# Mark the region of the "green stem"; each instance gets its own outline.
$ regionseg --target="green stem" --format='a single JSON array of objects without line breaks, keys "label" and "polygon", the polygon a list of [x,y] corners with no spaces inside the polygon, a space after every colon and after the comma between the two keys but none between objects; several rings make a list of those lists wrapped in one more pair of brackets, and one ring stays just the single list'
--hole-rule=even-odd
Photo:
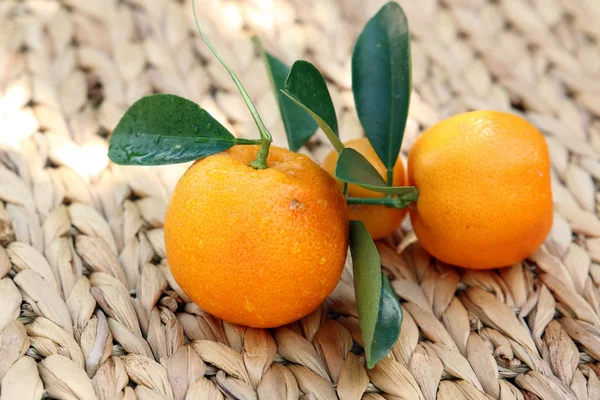
[{"label": "green stem", "polygon": [[264,169],[268,168],[267,159],[269,152],[271,141],[265,141],[262,141],[261,145],[257,153],[255,160],[250,163],[250,166],[255,169]]},{"label": "green stem", "polygon": [[234,72],[228,66],[220,56],[210,42],[200,27],[196,13],[195,0],[192,0],[192,6],[195,23],[198,31],[203,39],[205,43],[210,50],[227,71],[234,82],[252,116],[259,131],[261,138],[265,141],[272,141],[271,135],[265,126],[259,114],[242,84]]},{"label": "green stem", "polygon": [[[234,138],[233,141],[236,145],[260,145],[264,142],[263,141],[262,139],[252,139],[238,138]],[[206,141],[214,140],[212,138]]]},{"label": "green stem", "polygon": [[383,206],[401,209],[404,208],[413,202],[416,202],[418,198],[417,192],[409,194],[399,197],[395,197],[389,196],[377,198],[369,198],[347,197],[347,203],[350,204],[377,205],[383,205]]},{"label": "green stem", "polygon": [[398,204],[397,198],[388,197],[374,198],[367,198],[347,197],[347,203],[350,204],[376,205],[382,205],[392,207],[396,207]]},{"label": "green stem", "polygon": [[387,168],[387,183],[389,187],[393,186],[393,168],[389,168],[388,170]]}]

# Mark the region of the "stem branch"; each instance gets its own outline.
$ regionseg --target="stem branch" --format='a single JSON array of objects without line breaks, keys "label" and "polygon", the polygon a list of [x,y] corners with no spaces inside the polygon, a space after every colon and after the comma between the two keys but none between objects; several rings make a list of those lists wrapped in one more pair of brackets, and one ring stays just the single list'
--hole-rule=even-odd
[{"label": "stem branch", "polygon": [[404,208],[413,202],[416,202],[418,198],[418,194],[416,192],[408,194],[400,197],[395,197],[389,196],[377,198],[370,198],[348,197],[346,199],[348,204],[380,205],[388,207],[396,208],[400,209]]},{"label": "stem branch", "polygon": [[263,140],[264,141],[272,141],[272,137],[263,122],[249,96],[238,77],[220,56],[216,50],[212,45],[202,30],[199,23],[196,12],[195,0],[192,0],[192,5],[194,20],[198,31],[207,46],[212,53],[227,71],[234,82],[253,118]]},{"label": "stem branch", "polygon": [[391,207],[395,207],[398,203],[397,198],[388,197],[374,198],[365,198],[351,197],[347,197],[347,203],[350,204],[378,205],[382,205]]},{"label": "stem branch", "polygon": [[236,145],[259,145],[263,143],[263,140],[261,139],[252,139],[238,138],[234,138],[233,140]]}]

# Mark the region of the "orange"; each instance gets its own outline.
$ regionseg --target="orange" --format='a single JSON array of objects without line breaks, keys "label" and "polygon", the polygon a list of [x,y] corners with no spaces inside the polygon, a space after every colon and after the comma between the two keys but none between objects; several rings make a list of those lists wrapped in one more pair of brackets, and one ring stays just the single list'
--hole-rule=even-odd
[{"label": "orange", "polygon": [[165,217],[164,233],[167,257],[174,278],[188,296],[202,309],[226,321],[251,327],[266,328],[279,326],[298,320],[316,309],[334,289],[339,280],[346,260],[349,229],[348,212],[344,197],[333,178],[306,156],[271,146],[267,162],[269,169],[254,170],[249,165],[255,158],[259,146],[241,145],[197,161],[182,176],[174,189]]},{"label": "orange", "polygon": [[538,249],[551,229],[553,216],[549,152],[543,136],[532,124],[515,115],[494,111],[474,111],[447,118],[426,130],[417,140],[409,153],[408,162],[409,184],[416,186],[419,193],[417,205],[411,205],[410,216],[414,231],[423,247],[433,256],[447,263],[466,268],[487,269],[509,266],[526,258]]},{"label": "orange", "polygon": [[[399,209],[388,207],[381,205],[365,205],[349,204],[350,214],[350,219],[355,220],[359,220],[364,223],[366,228],[374,240],[383,238],[393,233],[398,229],[406,215],[406,209]],[[351,148],[362,154],[375,168],[387,183],[387,172],[385,167],[367,138],[366,137],[353,140],[344,143],[345,147]],[[377,198],[386,196],[385,194],[374,192],[353,184],[349,184],[347,193],[349,197]],[[393,186],[405,186],[407,182],[404,166],[402,161],[399,157],[393,169]],[[334,150],[327,155],[322,164],[324,169],[334,176],[335,169],[338,157],[338,153]],[[343,187],[343,182],[338,181],[339,188]]]}]

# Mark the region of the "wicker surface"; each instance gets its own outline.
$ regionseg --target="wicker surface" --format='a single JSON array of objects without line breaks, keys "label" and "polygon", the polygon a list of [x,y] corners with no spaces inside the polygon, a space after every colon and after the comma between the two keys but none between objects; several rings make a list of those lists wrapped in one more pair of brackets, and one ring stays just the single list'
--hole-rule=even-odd
[{"label": "wicker surface", "polygon": [[[258,135],[228,75],[205,48],[193,26],[190,1],[136,0],[1,0],[0,7],[0,278],[0,373],[2,399],[56,398],[73,399],[196,399],[229,397],[243,399],[360,399],[600,399],[600,226],[597,187],[600,171],[600,8],[598,0],[403,0],[413,37],[414,90],[403,154],[421,130],[448,115],[472,109],[491,108],[516,112],[533,122],[546,134],[552,157],[555,224],[543,248],[525,262],[500,271],[480,272],[458,270],[430,260],[416,241],[407,222],[394,238],[379,243],[382,260],[404,305],[403,332],[390,357],[371,370],[365,370],[349,268],[331,298],[315,313],[292,325],[273,330],[248,329],[220,321],[189,303],[168,272],[162,235],[163,214],[172,188],[187,165],[150,168],[109,166],[106,156],[108,135],[128,105],[149,92],[176,93],[200,103],[241,137]],[[287,145],[265,72],[248,39],[247,30],[257,30],[266,48],[288,63],[300,58],[311,59],[328,78],[338,113],[343,141],[362,135],[350,93],[349,53],[363,22],[381,6],[381,0],[198,0],[202,23],[222,55],[239,74],[280,146]],[[303,151],[320,161],[329,150],[320,132]]]}]

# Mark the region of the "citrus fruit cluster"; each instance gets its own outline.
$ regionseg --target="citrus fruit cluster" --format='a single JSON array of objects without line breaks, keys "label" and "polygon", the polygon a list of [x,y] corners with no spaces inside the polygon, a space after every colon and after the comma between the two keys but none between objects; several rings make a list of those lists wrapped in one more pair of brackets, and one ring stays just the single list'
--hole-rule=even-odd
[{"label": "citrus fruit cluster", "polygon": [[[362,221],[374,239],[384,238],[398,229],[408,211],[381,205],[346,205],[342,191],[343,183],[332,180],[338,154],[333,150],[322,164],[331,176],[308,157],[272,146],[267,162],[269,169],[255,170],[249,166],[258,151],[257,146],[237,146],[196,162],[184,175],[175,188],[165,219],[165,242],[173,275],[185,291],[204,309],[229,321],[252,326],[275,326],[297,320],[312,311],[331,293],[340,276],[346,256],[349,219]],[[411,223],[421,245],[437,259],[461,267],[484,269],[509,266],[531,255],[544,241],[551,227],[553,217],[549,156],[544,138],[536,128],[520,117],[496,111],[477,111],[454,116],[442,121],[422,133],[409,153],[407,174],[400,158],[394,167],[394,185],[413,184],[420,193],[416,204],[409,206]],[[384,178],[384,167],[366,137],[344,144],[364,155]],[[384,195],[350,184],[346,190],[349,196],[380,197]]]},{"label": "citrus fruit cluster", "polygon": [[[205,43],[231,76],[261,133],[258,139],[238,139],[199,105],[178,96],[163,94],[147,96],[130,107],[112,133],[108,155],[114,163],[129,165],[157,165],[193,161],[175,187],[165,215],[164,235],[167,257],[174,279],[195,303],[204,310],[229,322],[266,329],[288,324],[313,312],[336,288],[347,259],[351,257],[357,308],[367,367],[371,368],[386,355],[399,337],[402,313],[399,301],[383,271],[375,242],[397,231],[409,212],[413,230],[424,248],[441,261],[465,268],[501,268],[530,256],[543,242],[551,227],[553,214],[548,150],[542,134],[523,118],[496,111],[476,111],[450,117],[425,130],[409,152],[406,170],[399,152],[407,120],[411,87],[409,31],[405,15],[397,3],[389,2],[367,23],[358,38],[352,54],[352,89],[359,118],[366,137],[343,144],[339,138],[337,119],[325,79],[310,62],[299,60],[290,68],[265,51],[256,37],[252,39],[264,60],[285,128],[290,149],[271,146],[272,138],[239,79],[216,52],[198,25]],[[334,148],[321,165],[297,152],[320,127]]]}]

